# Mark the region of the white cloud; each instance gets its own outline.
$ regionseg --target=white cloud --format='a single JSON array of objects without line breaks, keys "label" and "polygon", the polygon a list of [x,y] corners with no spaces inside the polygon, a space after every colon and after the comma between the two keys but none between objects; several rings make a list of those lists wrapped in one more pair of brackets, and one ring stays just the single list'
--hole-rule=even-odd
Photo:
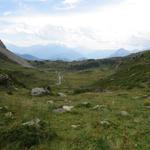
[{"label": "white cloud", "polygon": [[11,11],[7,11],[3,13],[4,16],[8,16],[12,14],[12,12]]},{"label": "white cloud", "polygon": [[[121,3],[98,8],[93,11],[72,13],[63,15],[61,14],[52,15],[48,14],[27,14],[23,16],[13,17],[8,16],[0,18],[0,23],[5,21],[9,22],[7,26],[0,25],[0,34],[7,35],[8,39],[11,35],[20,36],[20,40],[11,39],[11,42],[15,44],[22,44],[31,45],[36,44],[59,43],[64,44],[69,47],[79,47],[85,49],[91,50],[96,49],[114,49],[122,47],[129,49],[140,48],[140,49],[148,47],[148,45],[150,38],[150,22],[149,17],[150,11],[149,7],[150,5],[150,1],[146,0],[123,0]],[[64,3],[69,5],[73,5],[79,2],[79,0],[65,0]]]},{"label": "white cloud", "polygon": [[82,0],[64,0],[63,2],[64,4],[73,5],[78,3]]}]

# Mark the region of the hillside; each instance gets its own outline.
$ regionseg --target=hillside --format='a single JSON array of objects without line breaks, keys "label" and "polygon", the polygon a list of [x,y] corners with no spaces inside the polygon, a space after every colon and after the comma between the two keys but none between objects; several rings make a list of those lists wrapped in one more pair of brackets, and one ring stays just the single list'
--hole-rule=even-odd
[{"label": "hillside", "polygon": [[[23,149],[32,150],[81,150],[79,149],[85,150],[89,149],[94,150],[128,150],[140,149],[149,150],[149,88],[147,87],[149,80],[149,52],[142,53],[122,58],[115,58],[99,60],[89,60],[69,62],[59,61],[36,61],[30,62],[36,67],[32,68],[26,68],[16,63],[14,63],[4,55],[1,55],[0,68],[0,140],[0,150],[19,150]],[[45,88],[50,87],[51,91],[49,94],[37,96],[31,95],[32,89],[37,88]],[[141,82],[143,87],[141,88],[128,89],[131,85],[130,74],[136,73],[132,79],[137,78],[139,82],[136,81],[137,84],[132,84],[132,87],[141,87]],[[11,88],[8,86],[4,86],[3,77],[11,83]],[[57,83],[61,75],[61,84]],[[97,88],[101,88],[103,90],[95,92]],[[93,88],[92,90],[86,91],[85,88]],[[76,90],[80,87],[78,91]],[[145,80],[144,82],[140,81]]]},{"label": "hillside", "polygon": [[150,51],[144,51],[146,52],[141,52],[136,54],[132,54],[122,59],[122,61],[119,66],[117,71],[112,75],[108,77],[98,81],[95,85],[98,88],[109,88],[107,89],[116,88],[132,88],[137,87],[142,88],[146,86],[146,87],[150,87]]},{"label": "hillside", "polygon": [[20,57],[9,51],[3,43],[4,42],[0,41],[0,61],[8,61],[16,63],[24,67],[32,67],[29,63]]}]

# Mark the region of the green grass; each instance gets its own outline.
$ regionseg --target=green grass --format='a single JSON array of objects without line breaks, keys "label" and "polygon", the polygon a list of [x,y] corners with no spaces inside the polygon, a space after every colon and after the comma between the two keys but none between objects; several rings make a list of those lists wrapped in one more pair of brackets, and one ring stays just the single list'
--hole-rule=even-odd
[{"label": "green grass", "polygon": [[[65,98],[55,97],[57,96],[33,97],[27,95],[28,91],[24,90],[20,90],[23,92],[17,92],[10,96],[3,92],[0,92],[1,106],[8,106],[8,111],[12,111],[14,115],[14,119],[6,120],[3,113],[1,113],[1,130],[7,129],[21,122],[25,122],[33,119],[34,118],[39,118],[44,121],[49,122],[52,129],[56,132],[57,136],[52,142],[45,140],[45,142],[41,141],[40,144],[35,145],[32,149],[50,149],[48,148],[59,150],[63,149],[66,150],[85,149],[90,149],[94,150],[99,149],[117,149],[121,150],[124,149],[141,149],[149,150],[149,132],[150,114],[149,109],[145,108],[145,98],[142,97],[149,94],[149,91],[134,90],[130,91],[122,90],[113,92],[103,93],[88,93],[76,95],[70,95]],[[91,103],[91,108],[75,107],[72,112],[61,114],[57,114],[50,111],[48,106],[47,101],[52,100],[58,105],[66,105],[65,99],[71,100],[71,105],[76,106],[82,102],[87,101]],[[1,149],[15,149],[20,141],[16,140],[16,144],[12,146],[12,143],[7,142],[8,148],[5,146],[1,147]],[[128,111],[130,115],[129,117],[121,117],[117,114],[123,110]],[[105,105],[106,108],[98,110],[93,110],[92,107],[96,105]],[[104,120],[110,121],[110,127],[105,127],[99,123]],[[81,126],[75,130],[70,126],[78,124]]]},{"label": "green grass", "polygon": [[[150,150],[150,127],[149,129],[150,121],[150,111],[149,107],[150,97],[150,91],[148,86],[149,76],[149,71],[148,60],[143,65],[143,58],[139,57],[139,61],[129,67],[128,62],[121,65],[122,68],[130,67],[128,72],[126,69],[120,69],[115,72],[117,70],[108,67],[104,68],[85,69],[78,71],[72,71],[64,69],[62,73],[64,78],[60,86],[56,85],[57,80],[56,67],[55,70],[46,67],[44,70],[23,68],[15,64],[10,63],[6,66],[7,63],[1,63],[0,73],[8,73],[15,85],[18,89],[12,91],[12,95],[9,94],[6,89],[2,88],[0,90],[0,107],[4,107],[0,111],[0,150],[19,150],[23,149],[38,150]],[[30,94],[31,88],[36,87],[46,86],[50,84],[54,94],[40,97],[32,97]],[[105,83],[106,87],[111,86],[106,91],[96,92],[91,91],[78,94],[74,94],[75,89],[93,86],[93,82],[97,85],[101,85]],[[47,101],[54,101],[54,105],[57,106],[69,105],[74,106],[71,112],[66,112],[61,114],[53,112]],[[26,128],[22,127],[22,123],[30,121],[38,117],[44,124],[39,128]],[[130,116],[120,116],[120,111],[127,111]],[[78,107],[84,102],[88,102],[90,103],[89,107]],[[64,97],[57,96],[56,92],[63,92],[68,96]],[[103,107],[96,109],[92,108],[97,105],[99,105]],[[10,112],[13,114],[9,118],[6,114]],[[127,86],[134,86],[134,88],[123,88]],[[107,121],[109,125],[102,124],[102,122]],[[115,79],[108,82],[110,77]],[[73,128],[72,125],[77,125],[77,128]],[[131,77],[131,75],[135,73],[135,76]],[[146,57],[145,61],[150,57]]]}]

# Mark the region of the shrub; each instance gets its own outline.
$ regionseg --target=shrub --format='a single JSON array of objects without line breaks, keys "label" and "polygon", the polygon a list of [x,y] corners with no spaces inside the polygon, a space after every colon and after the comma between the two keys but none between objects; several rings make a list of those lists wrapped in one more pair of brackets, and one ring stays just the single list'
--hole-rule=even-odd
[{"label": "shrub", "polygon": [[1,131],[0,134],[0,142],[3,143],[19,143],[20,146],[23,147],[29,148],[40,143],[44,140],[51,140],[57,135],[51,129],[47,129],[45,125],[43,124],[44,125],[37,127],[39,126],[31,125],[18,125],[11,128],[7,130]]},{"label": "shrub", "polygon": [[150,106],[150,100],[145,100],[144,105],[145,106]]},{"label": "shrub", "polygon": [[108,144],[107,140],[103,138],[100,138],[96,140],[95,143],[96,147],[95,145],[95,150],[110,150],[111,149],[109,144]]}]

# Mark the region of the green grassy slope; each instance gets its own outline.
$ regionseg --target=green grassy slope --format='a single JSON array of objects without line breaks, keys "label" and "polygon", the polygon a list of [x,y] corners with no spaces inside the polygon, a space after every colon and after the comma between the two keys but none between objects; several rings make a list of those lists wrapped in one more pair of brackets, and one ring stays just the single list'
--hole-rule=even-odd
[{"label": "green grassy slope", "polygon": [[145,52],[133,55],[130,56],[123,59],[117,71],[113,74],[102,80],[97,81],[94,85],[95,87],[104,88],[124,88],[145,87],[150,87],[150,51],[147,51]]},{"label": "green grassy slope", "polygon": [[[129,68],[129,74],[132,70],[132,74],[136,72],[143,72],[142,77],[137,74],[141,83],[141,79],[148,81],[146,74],[149,72],[149,67],[145,64],[149,64],[149,54],[145,53],[143,58],[138,56],[135,60],[128,58],[122,58],[128,61],[122,60],[112,67],[97,67],[92,69],[88,67],[88,68],[81,70],[77,69],[73,71],[66,69],[65,70],[63,65],[58,63],[56,67],[47,66],[42,70],[42,66],[40,63],[40,70],[35,68],[31,69],[24,68],[5,60],[5,61],[0,62],[0,73],[6,73],[11,77],[18,89],[12,93],[12,96],[4,90],[0,90],[0,150],[20,150],[24,149],[29,150],[142,150],[140,149],[149,150],[150,131],[149,127],[150,119],[150,111],[149,113],[150,100],[149,89],[145,86],[148,84],[144,82],[144,88],[127,90],[122,83],[112,82],[111,86],[120,87],[116,90],[110,90],[102,93],[90,92],[79,94],[72,93],[76,88],[90,87],[88,86],[96,82],[95,87],[99,87],[99,83],[97,80],[105,83],[109,88],[110,84],[106,84],[106,82],[111,76],[117,76],[116,78],[124,79],[124,74],[128,73],[127,69]],[[52,87],[52,91],[59,92],[63,92],[67,97],[61,97],[55,94],[38,97],[34,97],[30,95],[31,88],[38,86],[46,86],[50,84]],[[37,118],[41,119],[40,127],[37,126],[33,127],[26,127],[21,124]],[[74,107],[70,112],[60,113],[56,113],[52,110],[65,105],[74,106]],[[60,86],[56,85],[57,77],[56,71],[58,70],[62,72],[64,78]],[[130,114],[126,116],[120,116],[120,111],[126,111]],[[88,102],[91,104],[87,107],[81,107],[81,103]],[[50,105],[49,101],[53,101],[55,105]],[[18,82],[25,84],[25,87],[19,84]],[[101,107],[95,109],[93,108],[98,105]],[[125,68],[125,72],[123,72],[123,68]],[[115,77],[112,81],[116,81]],[[77,125],[77,129],[73,127]],[[128,62],[131,61],[132,65]],[[143,65],[141,68],[138,66]]]}]

